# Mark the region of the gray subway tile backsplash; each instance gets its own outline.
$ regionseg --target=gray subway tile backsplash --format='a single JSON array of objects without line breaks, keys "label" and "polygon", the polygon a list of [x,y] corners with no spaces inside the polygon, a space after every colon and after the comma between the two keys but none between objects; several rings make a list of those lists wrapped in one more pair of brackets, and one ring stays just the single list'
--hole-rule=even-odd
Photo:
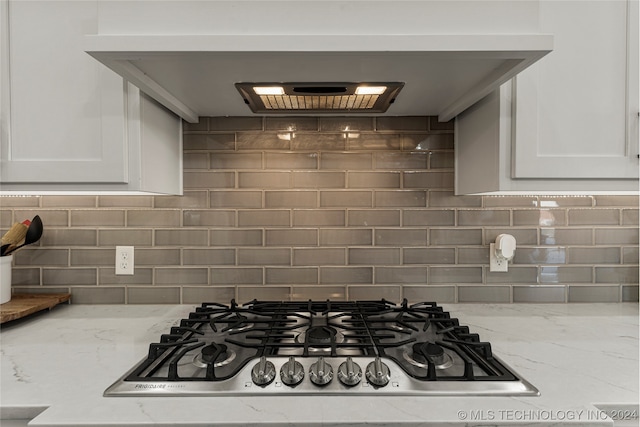
[{"label": "gray subway tile backsplash", "polygon": [[291,299],[300,301],[309,300],[323,300],[330,299],[333,301],[343,301],[347,300],[347,291],[346,286],[293,286],[292,288]]},{"label": "gray subway tile backsplash", "polygon": [[620,210],[616,209],[596,209],[571,209],[568,211],[569,225],[620,225]]},{"label": "gray subway tile backsplash", "polygon": [[308,153],[273,153],[267,152],[265,155],[265,167],[267,170],[272,169],[282,169],[286,170],[293,169],[318,169],[318,154],[314,152]]},{"label": "gray subway tile backsplash", "polygon": [[264,280],[264,272],[262,267],[227,267],[223,268],[210,268],[210,280],[212,285],[237,285],[262,284]]},{"label": "gray subway tile backsplash", "polygon": [[293,248],[293,265],[300,266],[340,265],[346,265],[346,252],[344,248]]},{"label": "gray subway tile backsplash", "polygon": [[374,154],[375,164],[375,169],[389,169],[394,170],[417,169],[419,170],[428,168],[430,153],[410,151],[408,152],[380,152]]},{"label": "gray subway tile backsplash", "polygon": [[403,212],[403,225],[408,226],[451,226],[455,225],[455,210],[445,210],[405,209]]},{"label": "gray subway tile backsplash", "polygon": [[593,228],[541,228],[539,233],[540,235],[540,245],[562,245],[589,246],[593,245]]},{"label": "gray subway tile backsplash", "polygon": [[431,245],[450,245],[454,246],[463,245],[482,245],[482,229],[474,228],[432,228],[430,232],[429,240]]},{"label": "gray subway tile backsplash", "polygon": [[507,286],[468,285],[470,286],[458,286],[458,302],[465,303],[506,303],[511,302],[511,288]]},{"label": "gray subway tile backsplash", "polygon": [[278,268],[271,267],[267,267],[265,270],[265,280],[266,284],[271,285],[287,284],[294,285],[298,284],[302,285],[309,284],[318,284],[318,269],[311,267]]},{"label": "gray subway tile backsplash", "polygon": [[213,133],[209,134],[197,133],[190,133],[185,129],[185,133],[183,137],[183,145],[185,150],[206,150],[210,151],[225,150],[233,150],[236,145],[236,137],[234,133]]},{"label": "gray subway tile backsplash", "polygon": [[203,227],[201,226],[212,227],[218,226],[221,227],[227,227],[236,226],[236,218],[237,212],[232,210],[183,210],[183,226],[188,227]]},{"label": "gray subway tile backsplash", "polygon": [[406,116],[404,117],[380,117],[376,118],[376,130],[381,131],[428,131],[429,118],[424,116]]},{"label": "gray subway tile backsplash", "polygon": [[452,150],[454,146],[454,141],[453,134],[449,132],[450,133],[426,133],[404,134],[402,136],[402,149],[405,150],[426,151],[433,150]]},{"label": "gray subway tile backsplash", "polygon": [[348,172],[347,177],[347,188],[377,188],[381,189],[386,188],[400,188],[400,180],[401,176],[399,172]]},{"label": "gray subway tile backsplash", "polygon": [[401,210],[384,210],[380,209],[370,210],[360,210],[354,209],[352,210],[348,210],[348,225],[352,227],[363,226],[367,227],[374,226],[399,226],[401,222]]},{"label": "gray subway tile backsplash", "polygon": [[405,248],[403,251],[403,264],[455,264],[455,248],[430,248]]},{"label": "gray subway tile backsplash", "polygon": [[208,191],[204,190],[186,191],[185,189],[183,196],[154,196],[154,206],[157,208],[208,208]]},{"label": "gray subway tile backsplash", "polygon": [[458,225],[463,226],[510,226],[510,211],[506,210],[495,210],[485,209],[483,210],[458,210]]},{"label": "gray subway tile backsplash", "polygon": [[157,209],[153,210],[131,210],[127,211],[127,225],[134,227],[154,227],[158,228],[165,227],[176,227],[180,226],[181,216],[181,212],[178,210],[166,210]]},{"label": "gray subway tile backsplash", "polygon": [[121,207],[132,208],[153,208],[153,196],[140,196],[136,197],[122,196],[98,196],[98,208],[117,208]]},{"label": "gray subway tile backsplash", "polygon": [[463,266],[459,267],[445,266],[435,266],[429,268],[429,282],[437,284],[448,283],[446,284],[469,283],[482,283],[482,267]]},{"label": "gray subway tile backsplash", "polygon": [[316,191],[294,190],[296,191],[265,191],[264,196],[265,200],[264,204],[266,208],[316,208],[318,205],[318,195]]},{"label": "gray subway tile backsplash", "polygon": [[616,302],[620,301],[620,286],[588,286],[570,285],[568,291],[568,302],[588,302],[586,303]]},{"label": "gray subway tile backsplash", "polygon": [[371,153],[348,153],[320,152],[320,169],[327,170],[339,170],[343,171],[350,170],[371,170],[373,163],[373,157]]},{"label": "gray subway tile backsplash", "polygon": [[621,251],[620,247],[569,247],[567,250],[567,262],[570,264],[621,264]]},{"label": "gray subway tile backsplash", "polygon": [[[434,117],[303,117],[202,117],[199,124],[184,124],[184,196],[84,196],[0,197],[0,227],[4,233],[14,222],[40,215],[46,230],[40,242],[16,254],[12,276],[16,292],[71,292],[73,303],[94,304],[198,304],[205,301],[253,300],[366,299],[454,302],[638,302],[638,196],[454,196],[454,122],[441,123]],[[488,270],[489,245],[501,232],[515,235],[519,246],[506,274]],[[116,276],[114,267],[115,245],[135,245],[135,275]]]},{"label": "gray subway tile backsplash", "polygon": [[403,287],[403,291],[404,297],[411,301],[434,301],[440,303],[456,303],[456,286],[430,286],[419,285],[415,286],[407,285]]},{"label": "gray subway tile backsplash", "polygon": [[306,172],[298,171],[293,173],[292,181],[293,185],[293,188],[310,188],[317,189],[324,188],[322,189],[333,188],[345,188],[346,184],[346,172],[328,171],[312,171]]},{"label": "gray subway tile backsplash", "polygon": [[133,275],[115,275],[115,268],[111,267],[112,268],[100,268],[98,274],[98,281],[100,286],[109,285],[107,286],[116,285],[153,285],[153,268],[144,268],[136,267]]},{"label": "gray subway tile backsplash", "polygon": [[348,295],[350,300],[376,300],[385,299],[389,301],[399,301],[402,297],[402,288],[398,285],[376,285],[372,286],[348,286]]},{"label": "gray subway tile backsplash", "polygon": [[191,172],[186,169],[183,176],[184,186],[185,189],[201,189],[224,188],[235,188],[235,172]]},{"label": "gray subway tile backsplash", "polygon": [[130,304],[176,304],[180,303],[180,287],[127,287],[127,302]]},{"label": "gray subway tile backsplash", "polygon": [[269,229],[265,231],[265,246],[310,246],[315,247],[318,243],[318,231],[315,229]]},{"label": "gray subway tile backsplash", "polygon": [[513,284],[517,283],[534,284],[538,282],[538,269],[534,267],[511,265],[509,268],[508,272],[490,272],[488,268],[485,269],[485,277],[486,283],[496,284],[494,283]]},{"label": "gray subway tile backsplash", "polygon": [[262,227],[279,226],[290,226],[290,210],[264,210],[246,210],[238,211],[238,226],[243,227],[256,227],[264,226]]},{"label": "gray subway tile backsplash", "polygon": [[168,246],[166,247],[175,246],[208,246],[208,234],[207,230],[201,229],[196,230],[194,229],[161,229],[155,230],[154,245],[157,246]]},{"label": "gray subway tile backsplash", "polygon": [[451,189],[454,185],[454,176],[453,172],[443,172],[429,171],[425,172],[415,171],[403,171],[404,187],[407,188],[434,188]]},{"label": "gray subway tile backsplash", "polygon": [[346,267],[320,267],[320,284],[369,284],[373,283],[373,267],[359,267],[350,266]]},{"label": "gray subway tile backsplash", "polygon": [[[153,230],[149,229],[107,229],[103,230],[98,230],[98,239],[99,245],[107,247],[119,245],[151,246],[153,241]],[[75,246],[75,243],[69,243],[70,246]],[[64,231],[62,228],[60,231]],[[49,232],[43,234],[43,236]]]},{"label": "gray subway tile backsplash", "polygon": [[125,291],[125,287],[78,287],[73,289],[73,303],[78,304],[123,304],[126,302]]},{"label": "gray subway tile backsplash", "polygon": [[210,208],[259,208],[263,207],[263,195],[261,191],[248,190],[238,191],[226,191],[223,190],[219,191],[211,191],[209,195],[210,199]]},{"label": "gray subway tile backsplash", "polygon": [[[47,233],[44,233],[40,240],[40,244],[44,246],[95,246],[98,244],[98,232],[94,229],[83,229],[53,228],[51,229],[47,229]],[[104,232],[108,232],[110,230],[103,230]]]},{"label": "gray subway tile backsplash", "polygon": [[201,285],[208,283],[208,268],[197,268],[175,267],[167,268],[161,267],[155,269],[155,283],[161,285],[184,285],[188,284]]},{"label": "gray subway tile backsplash", "polygon": [[[70,225],[74,227],[85,227],[94,226],[96,227],[125,226],[125,210],[70,210]],[[44,225],[46,219],[41,217]]]},{"label": "gray subway tile backsplash", "polygon": [[[69,266],[69,249],[35,248],[26,248],[14,254],[14,265],[19,266],[29,266],[33,265],[52,266]],[[72,262],[77,260],[78,257],[73,255],[79,255],[86,252],[91,254],[91,252],[85,249],[75,251],[71,258]],[[91,261],[100,261],[100,256],[92,256],[90,255],[84,258]],[[82,265],[82,263],[75,262],[74,265]],[[107,250],[96,250],[100,252],[111,251]],[[94,249],[93,253],[97,253]]]},{"label": "gray subway tile backsplash", "polygon": [[210,159],[209,168],[215,170],[219,169],[221,170],[230,169],[228,170],[243,169],[252,170],[261,169],[262,167],[263,158],[262,153],[245,152],[243,153],[215,153],[211,154]]},{"label": "gray subway tile backsplash", "polygon": [[638,246],[639,240],[639,231],[637,227],[632,228],[627,227],[623,228],[604,228],[595,230],[595,245],[633,245]]},{"label": "gray subway tile backsplash", "polygon": [[557,226],[562,226],[566,225],[566,210],[548,209],[536,209],[534,210],[514,210],[513,215],[513,226],[519,226],[536,225],[548,227]]},{"label": "gray subway tile backsplash", "polygon": [[538,241],[538,229],[534,228],[508,228],[510,227],[490,228],[488,227],[484,229],[484,242],[494,242],[497,236],[504,233],[513,235],[516,239],[518,246],[533,245],[537,245]]},{"label": "gray subway tile backsplash", "polygon": [[562,303],[566,302],[566,288],[563,286],[513,286],[513,303]]},{"label": "gray subway tile backsplash", "polygon": [[345,191],[336,191],[326,190],[320,192],[320,207],[323,208],[346,207],[372,207],[373,201],[373,193],[370,191],[357,191],[353,190]]},{"label": "gray subway tile backsplash", "polygon": [[266,117],[264,122],[265,130],[288,131],[314,131],[318,130],[318,117]]},{"label": "gray subway tile backsplash", "polygon": [[236,289],[231,286],[226,287],[198,286],[182,286],[182,304],[192,304],[199,305],[204,302],[208,302],[229,301],[235,297]]},{"label": "gray subway tile backsplash", "polygon": [[291,299],[291,288],[288,286],[247,286],[237,288],[237,294],[238,302],[242,303],[250,301],[254,299],[272,301],[287,301]]}]

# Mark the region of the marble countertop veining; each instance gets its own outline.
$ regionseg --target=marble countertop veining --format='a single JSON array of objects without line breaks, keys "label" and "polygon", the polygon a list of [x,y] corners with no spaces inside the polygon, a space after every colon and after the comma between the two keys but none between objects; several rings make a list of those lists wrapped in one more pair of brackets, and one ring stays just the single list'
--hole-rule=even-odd
[{"label": "marble countertop veining", "polygon": [[492,345],[493,352],[541,391],[540,397],[350,397],[314,396],[264,397],[102,397],[103,391],[146,354],[148,345],[193,309],[193,305],[115,305],[111,306],[67,305],[3,326],[0,335],[0,418],[7,419],[38,415],[30,423],[35,426],[161,426],[178,425],[201,426],[417,426],[538,425],[611,426],[615,417],[617,425],[638,425],[639,376],[638,303],[619,304],[442,304],[445,309]]}]

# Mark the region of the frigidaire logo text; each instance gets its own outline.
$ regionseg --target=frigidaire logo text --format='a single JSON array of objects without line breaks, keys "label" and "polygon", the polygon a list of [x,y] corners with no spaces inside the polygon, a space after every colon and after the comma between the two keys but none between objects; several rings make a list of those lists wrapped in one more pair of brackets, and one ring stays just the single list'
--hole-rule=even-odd
[{"label": "frigidaire logo text", "polygon": [[185,388],[185,384],[163,384],[165,383],[158,384],[148,383],[150,384],[141,383],[137,383],[134,388],[137,389],[180,389]]},{"label": "frigidaire logo text", "polygon": [[136,384],[135,388],[140,389],[162,389],[166,388],[166,384]]}]

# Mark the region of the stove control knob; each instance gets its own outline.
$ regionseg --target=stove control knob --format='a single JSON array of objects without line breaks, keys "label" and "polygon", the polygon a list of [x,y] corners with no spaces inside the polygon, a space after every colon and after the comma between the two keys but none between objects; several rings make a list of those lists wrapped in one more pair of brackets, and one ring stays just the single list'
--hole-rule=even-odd
[{"label": "stove control knob", "polygon": [[332,380],[333,376],[333,369],[331,365],[325,362],[323,357],[320,357],[317,362],[313,363],[310,367],[309,374],[310,380],[315,384],[321,386],[328,384]]},{"label": "stove control knob", "polygon": [[348,357],[346,361],[339,366],[337,374],[338,378],[342,384],[349,386],[354,386],[358,384],[361,380],[362,376],[362,369],[357,363],[353,362],[352,358]]},{"label": "stove control knob", "polygon": [[305,374],[303,365],[299,362],[297,362],[293,356],[290,356],[288,361],[283,364],[280,371],[280,376],[283,383],[289,386],[294,386],[300,383],[303,379]]},{"label": "stove control knob", "polygon": [[382,362],[380,358],[376,357],[374,361],[368,364],[365,374],[368,382],[375,386],[382,387],[386,386],[390,379],[390,371],[388,366]]},{"label": "stove control knob", "polygon": [[267,361],[265,356],[262,356],[257,364],[253,367],[251,375],[254,383],[259,386],[265,386],[271,383],[274,379],[276,375],[275,367],[273,363],[269,361]]}]

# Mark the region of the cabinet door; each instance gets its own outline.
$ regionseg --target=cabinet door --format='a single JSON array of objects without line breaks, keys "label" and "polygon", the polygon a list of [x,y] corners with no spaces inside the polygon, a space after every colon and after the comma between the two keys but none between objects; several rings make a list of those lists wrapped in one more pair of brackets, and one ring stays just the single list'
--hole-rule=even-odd
[{"label": "cabinet door", "polygon": [[515,137],[513,178],[638,178],[638,1],[544,1],[539,3],[541,32],[554,34],[554,51],[516,77]]},{"label": "cabinet door", "polygon": [[2,5],[3,23],[1,36],[9,41],[3,50],[2,96],[3,100],[2,120],[4,128],[2,134],[0,183],[125,183],[128,179],[125,114],[125,87],[122,79],[84,52],[83,35],[97,32],[97,1],[8,1]]}]

